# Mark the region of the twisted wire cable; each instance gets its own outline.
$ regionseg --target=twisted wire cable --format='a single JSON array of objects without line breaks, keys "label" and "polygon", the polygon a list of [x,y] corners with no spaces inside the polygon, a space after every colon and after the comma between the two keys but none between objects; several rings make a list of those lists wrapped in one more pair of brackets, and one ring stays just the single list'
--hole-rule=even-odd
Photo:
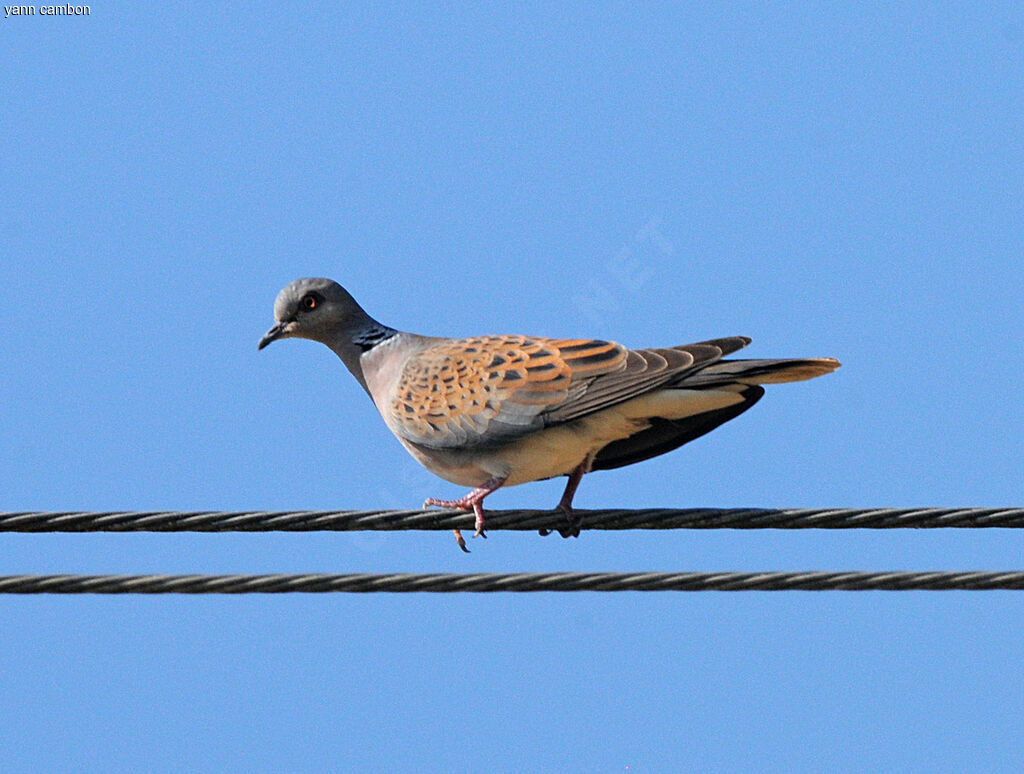
[{"label": "twisted wire cable", "polygon": [[34,575],[0,576],[0,594],[204,594],[297,593],[517,592],[716,591],[805,591],[1024,590],[1024,571],[1005,572],[771,572],[749,573],[726,572],[572,573],[390,574],[158,575]]},{"label": "twisted wire cable", "polygon": [[[472,529],[474,515],[455,510],[426,510],[251,511],[106,511],[102,512],[62,511],[0,512],[0,532],[150,532],[375,531]],[[1024,528],[1024,508],[952,508],[924,507],[920,508],[880,508],[776,509],[754,508],[632,509],[577,510],[576,515],[582,519],[582,529],[611,530],[638,529],[716,529],[987,528]],[[532,510],[487,511],[487,530],[554,530],[565,526],[565,516],[559,512]]]}]

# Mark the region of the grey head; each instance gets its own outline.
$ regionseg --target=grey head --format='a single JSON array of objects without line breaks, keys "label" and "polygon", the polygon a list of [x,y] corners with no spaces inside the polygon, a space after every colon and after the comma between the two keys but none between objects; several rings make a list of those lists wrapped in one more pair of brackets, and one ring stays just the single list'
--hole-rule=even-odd
[{"label": "grey head", "polygon": [[359,364],[360,355],[394,335],[397,331],[379,323],[368,315],[345,289],[335,281],[325,278],[302,278],[294,281],[280,291],[274,305],[275,323],[260,340],[258,346],[260,350],[276,340],[287,338],[304,338],[323,343],[336,352],[359,380],[364,382]]}]

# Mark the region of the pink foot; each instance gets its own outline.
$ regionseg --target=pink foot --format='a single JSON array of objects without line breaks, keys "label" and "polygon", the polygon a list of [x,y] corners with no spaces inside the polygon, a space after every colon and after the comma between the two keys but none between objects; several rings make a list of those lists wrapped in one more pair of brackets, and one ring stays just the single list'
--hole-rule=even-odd
[{"label": "pink foot", "polygon": [[[572,505],[574,495],[589,465],[589,459],[575,468],[569,475],[567,484],[560,502],[557,506],[557,510],[561,510],[566,516],[569,524],[566,528],[558,529],[559,534],[564,538],[578,537],[580,533],[581,520],[575,516]],[[550,534],[551,530],[542,528],[538,533],[543,536]]]},{"label": "pink foot", "polygon": [[[443,500],[435,498],[429,498],[423,503],[424,508],[433,506],[463,510],[472,510],[475,515],[475,530],[474,537],[487,537],[484,531],[485,519],[482,504],[485,497],[497,489],[505,482],[506,478],[493,477],[461,498],[454,500]],[[470,552],[459,529],[453,530],[459,547],[465,552]]]},{"label": "pink foot", "polygon": [[576,516],[570,503],[564,503],[560,502],[557,509],[562,511],[566,515],[569,526],[558,531],[562,538],[579,537],[582,520]]}]

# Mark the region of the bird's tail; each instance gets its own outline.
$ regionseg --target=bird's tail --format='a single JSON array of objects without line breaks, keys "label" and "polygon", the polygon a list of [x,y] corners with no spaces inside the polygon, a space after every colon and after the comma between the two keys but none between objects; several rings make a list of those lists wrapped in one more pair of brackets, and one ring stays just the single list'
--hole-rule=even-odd
[{"label": "bird's tail", "polygon": [[709,386],[726,383],[737,383],[749,385],[759,385],[803,381],[827,374],[841,366],[840,362],[833,358],[806,358],[802,359],[778,359],[722,360],[685,377],[681,386],[692,387]]}]

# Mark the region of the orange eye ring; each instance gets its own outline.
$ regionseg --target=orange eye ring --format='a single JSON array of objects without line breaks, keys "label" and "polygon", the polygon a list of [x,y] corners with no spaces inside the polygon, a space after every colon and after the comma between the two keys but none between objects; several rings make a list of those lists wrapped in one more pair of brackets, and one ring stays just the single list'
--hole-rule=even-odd
[{"label": "orange eye ring", "polygon": [[314,295],[311,294],[304,296],[301,302],[304,308],[308,311],[310,311],[316,308],[318,304],[317,298]]}]

